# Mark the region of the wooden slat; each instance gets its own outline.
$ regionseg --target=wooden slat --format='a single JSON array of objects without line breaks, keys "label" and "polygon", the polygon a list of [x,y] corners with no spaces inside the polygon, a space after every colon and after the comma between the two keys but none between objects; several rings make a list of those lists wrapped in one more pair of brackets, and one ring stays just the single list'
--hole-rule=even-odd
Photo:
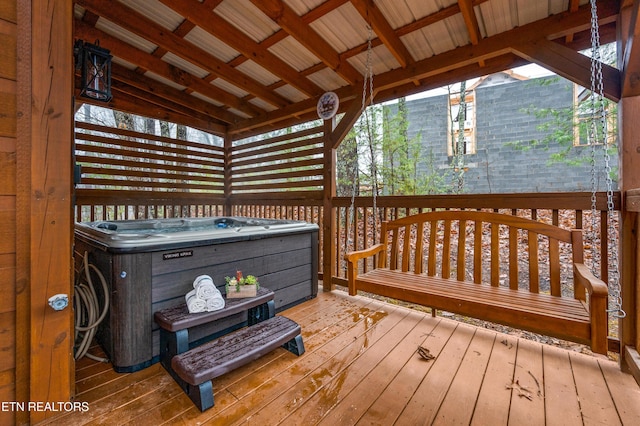
[{"label": "wooden slat", "polygon": [[532,231],[528,231],[528,253],[529,257],[528,261],[529,265],[529,288],[531,292],[538,293],[539,291],[539,284],[540,280],[539,275],[539,267],[538,244],[538,234]]},{"label": "wooden slat", "polygon": [[560,277],[561,273],[559,249],[559,244],[557,240],[549,237],[549,263],[550,285],[551,294],[554,296],[561,296],[561,288]]},{"label": "wooden slat", "polygon": [[509,287],[512,289],[518,289],[519,280],[518,265],[519,256],[518,253],[518,229],[514,227],[510,227],[509,230]]},{"label": "wooden slat", "polygon": [[436,256],[437,234],[437,222],[430,222],[430,227],[429,246],[428,253],[429,251],[428,260],[428,270],[427,274],[430,276],[434,276],[436,273]]},{"label": "wooden slat", "polygon": [[491,230],[491,241],[490,245],[491,261],[491,284],[494,286],[498,286],[500,277],[499,276],[499,261],[500,263],[499,255],[500,251],[499,246],[499,225],[494,223],[490,224]]},{"label": "wooden slat", "polygon": [[416,274],[421,274],[423,271],[423,255],[424,233],[424,222],[420,222],[417,226],[417,230],[415,254],[415,268],[414,270]]},{"label": "wooden slat", "polygon": [[458,232],[459,230],[458,239],[457,262],[457,274],[456,276],[458,280],[465,280],[466,262],[466,227],[467,223],[466,220],[460,220],[458,226]]},{"label": "wooden slat", "polygon": [[390,269],[394,270],[398,268],[398,255],[399,229],[392,229],[391,251],[390,260]]},{"label": "wooden slat", "polygon": [[411,227],[412,226],[408,225],[404,227],[403,243],[402,262],[402,271],[405,272],[409,271],[409,264],[411,252],[410,246],[411,242]]},{"label": "wooden slat", "polygon": [[474,283],[478,284],[482,282],[482,274],[483,266],[482,268],[483,250],[482,244],[483,234],[483,229],[482,222],[477,219],[474,223]]},{"label": "wooden slat", "polygon": [[441,276],[444,278],[450,278],[451,258],[451,220],[445,220],[443,225],[444,229],[443,236],[442,255],[441,262],[442,267]]}]

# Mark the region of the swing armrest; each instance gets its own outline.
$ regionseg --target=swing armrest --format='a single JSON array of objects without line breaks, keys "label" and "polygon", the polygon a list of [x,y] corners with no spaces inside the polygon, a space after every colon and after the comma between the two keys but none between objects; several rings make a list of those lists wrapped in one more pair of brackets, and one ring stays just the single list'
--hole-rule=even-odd
[{"label": "swing armrest", "polygon": [[591,272],[587,266],[581,263],[574,263],[574,269],[576,281],[585,288],[591,297],[600,298],[606,298],[608,295],[608,288],[606,283],[599,279]]},{"label": "swing armrest", "polygon": [[346,253],[344,257],[346,261],[351,263],[355,263],[359,260],[370,257],[380,252],[384,249],[384,244],[377,244],[365,249]]},{"label": "swing armrest", "polygon": [[349,294],[352,295],[357,295],[356,282],[358,268],[357,261],[370,257],[385,250],[385,244],[376,244],[366,249],[350,252],[345,254],[344,258],[347,262],[347,275]]}]

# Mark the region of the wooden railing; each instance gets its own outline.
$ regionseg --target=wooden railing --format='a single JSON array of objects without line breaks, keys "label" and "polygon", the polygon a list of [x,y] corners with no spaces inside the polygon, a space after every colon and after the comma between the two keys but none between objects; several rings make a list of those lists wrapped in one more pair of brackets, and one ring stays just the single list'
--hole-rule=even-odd
[{"label": "wooden railing", "polygon": [[[390,220],[409,215],[437,209],[466,209],[494,211],[526,217],[569,229],[584,229],[586,244],[596,247],[596,252],[591,257],[597,261],[602,278],[607,281],[609,267],[607,245],[601,246],[598,241],[608,241],[610,229],[606,193],[598,193],[596,197],[596,206],[595,218],[592,212],[591,193],[529,193],[525,194],[440,195],[436,196],[391,196],[379,197],[375,200],[377,213],[374,225],[373,199],[369,197],[359,197],[355,198],[352,212],[350,197],[336,197],[333,203],[336,215],[335,258],[336,262],[332,276],[331,284],[346,285],[346,264],[343,258],[346,251],[367,248],[379,240],[379,228],[381,220]],[[614,193],[614,207],[617,212],[620,208],[620,193]],[[617,233],[617,222],[613,226]],[[352,224],[352,216],[356,223]],[[372,264],[364,267],[371,268]]]},{"label": "wooden railing", "polygon": [[[376,223],[374,227],[373,201],[372,197],[355,197],[354,205],[355,226],[352,222],[351,199],[347,197],[337,197],[333,199],[336,220],[332,246],[335,253],[336,263],[331,274],[331,284],[346,285],[346,266],[343,259],[346,250],[369,248],[379,238],[378,231],[381,220],[389,220],[408,215],[435,209],[475,209],[490,210],[519,215],[570,229],[584,229],[587,245],[591,242],[589,238],[594,229],[598,232],[597,251],[602,277],[607,277],[608,265],[607,246],[601,247],[599,241],[609,239],[609,223],[606,193],[597,193],[595,225],[592,217],[590,193],[537,193],[531,194],[450,195],[426,196],[390,196],[378,197],[376,201]],[[265,194],[232,196],[230,200],[205,194],[176,193],[159,195],[142,192],[122,192],[122,198],[114,202],[112,192],[88,191],[79,190],[77,194],[76,218],[80,221],[137,219],[150,218],[223,216],[228,212],[233,216],[239,216],[299,220],[318,224],[320,228],[319,239],[321,248],[324,237],[323,224],[322,196],[320,192]],[[614,193],[614,206],[617,211],[620,207],[620,194]],[[320,252],[319,266],[322,275],[322,249]]]},{"label": "wooden railing", "polygon": [[[334,253],[336,261],[328,275],[323,269],[323,242],[325,237],[322,192],[314,191],[271,194],[236,195],[227,200],[209,195],[181,193],[165,194],[163,198],[155,198],[148,193],[122,192],[123,197],[115,203],[112,198],[113,192],[107,191],[102,197],[99,191],[78,191],[76,217],[82,221],[125,219],[219,216],[225,215],[297,220],[319,224],[319,277],[327,284],[346,286],[346,266],[344,255],[347,251],[369,247],[379,240],[379,222],[436,209],[472,209],[492,211],[523,216],[569,229],[585,229],[585,250],[590,252],[586,263],[595,261],[603,281],[608,282],[609,261],[608,247],[599,242],[609,240],[611,231],[618,233],[618,224],[615,218],[610,228],[606,193],[598,193],[596,199],[596,212],[593,216],[590,193],[561,193],[414,196],[386,196],[376,198],[376,220],[374,221],[373,199],[369,197],[356,197],[351,210],[351,199],[347,197],[337,197],[332,200],[335,215],[334,234],[331,238],[331,249]],[[614,193],[614,210],[620,211],[620,194]],[[617,336],[617,331],[614,325],[610,335]],[[366,264],[365,269],[372,268],[373,264]],[[615,340],[610,337],[610,344]]]}]

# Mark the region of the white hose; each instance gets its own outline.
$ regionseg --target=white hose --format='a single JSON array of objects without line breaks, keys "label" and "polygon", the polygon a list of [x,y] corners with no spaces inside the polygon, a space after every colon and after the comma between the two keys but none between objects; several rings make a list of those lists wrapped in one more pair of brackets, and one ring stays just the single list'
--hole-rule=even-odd
[{"label": "white hose", "polygon": [[[106,280],[98,268],[88,262],[88,253],[85,252],[82,266],[78,272],[76,282],[74,288],[74,297],[73,302],[75,314],[75,337],[76,347],[74,356],[75,360],[79,359],[86,356],[97,361],[105,362],[109,362],[108,359],[95,356],[87,352],[97,331],[97,327],[105,317],[108,311],[109,305],[109,292]],[[100,305],[93,283],[91,276],[91,270],[95,273],[101,282],[104,304],[102,311],[98,317]]]}]

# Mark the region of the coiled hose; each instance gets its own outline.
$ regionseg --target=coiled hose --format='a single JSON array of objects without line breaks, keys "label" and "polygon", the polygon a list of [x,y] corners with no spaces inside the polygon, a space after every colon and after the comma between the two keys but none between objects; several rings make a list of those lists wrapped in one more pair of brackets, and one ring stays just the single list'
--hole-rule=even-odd
[{"label": "coiled hose", "polygon": [[[97,327],[106,316],[109,306],[109,292],[106,280],[103,275],[97,267],[89,262],[89,256],[85,251],[82,265],[77,275],[74,287],[74,294],[73,303],[75,314],[75,347],[74,358],[77,360],[85,356],[94,360],[104,362],[110,361],[105,358],[98,357],[88,353],[88,350],[97,331]],[[102,291],[104,299],[104,304],[100,313],[100,302],[94,287],[92,277],[92,270],[99,279],[102,287]]]}]

